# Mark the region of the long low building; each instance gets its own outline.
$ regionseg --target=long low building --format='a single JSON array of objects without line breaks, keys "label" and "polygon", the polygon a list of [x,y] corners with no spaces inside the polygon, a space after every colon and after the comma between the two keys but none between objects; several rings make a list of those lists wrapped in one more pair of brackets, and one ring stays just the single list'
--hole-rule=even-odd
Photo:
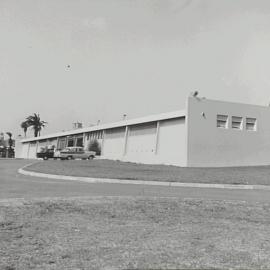
[{"label": "long low building", "polygon": [[42,147],[53,145],[58,149],[62,149],[68,146],[84,146],[86,149],[93,140],[97,140],[101,148],[101,158],[152,164],[165,164],[189,167],[245,166],[256,165],[270,165],[270,107],[211,100],[191,96],[187,100],[185,110],[155,115],[107,124],[103,124],[22,140],[16,144],[16,157],[23,158],[36,158],[36,154]]}]

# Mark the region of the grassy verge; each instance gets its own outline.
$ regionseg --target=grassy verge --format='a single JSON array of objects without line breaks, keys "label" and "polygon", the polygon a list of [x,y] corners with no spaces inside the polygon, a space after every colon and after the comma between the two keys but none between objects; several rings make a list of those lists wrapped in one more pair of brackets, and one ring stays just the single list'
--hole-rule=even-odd
[{"label": "grassy verge", "polygon": [[158,165],[149,165],[115,161],[107,160],[103,160],[83,161],[79,160],[69,161],[55,161],[51,160],[49,161],[37,163],[27,168],[27,170],[46,173],[88,177],[127,179],[135,180],[137,179],[142,180],[163,181],[186,182],[209,183],[242,184],[256,184],[269,185],[270,166],[252,167],[213,168],[183,168],[174,166]]},{"label": "grassy verge", "polygon": [[185,268],[196,269],[209,268],[222,269],[235,268],[250,269],[269,268],[270,264],[270,204],[248,204],[244,202],[207,201],[197,200],[182,200],[174,198],[154,198],[150,199],[140,198],[101,198],[97,197],[89,199],[54,199],[25,201],[11,200],[0,202],[0,269],[10,270],[15,269],[168,269]]}]

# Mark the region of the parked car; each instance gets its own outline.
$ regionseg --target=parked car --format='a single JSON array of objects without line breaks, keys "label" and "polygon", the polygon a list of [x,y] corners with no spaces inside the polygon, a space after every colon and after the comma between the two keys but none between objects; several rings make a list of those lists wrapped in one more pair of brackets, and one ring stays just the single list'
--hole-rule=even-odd
[{"label": "parked car", "polygon": [[60,151],[55,149],[55,147],[53,146],[47,146],[49,147],[45,147],[41,148],[39,152],[37,152],[36,157],[38,158],[42,158],[43,160],[47,160],[51,158],[55,159],[60,158]]},{"label": "parked car", "polygon": [[60,158],[63,159],[89,159],[89,160],[94,158],[96,156],[96,152],[92,151],[87,151],[82,147],[66,147],[66,148],[60,151]]},{"label": "parked car", "polygon": [[36,157],[38,158],[42,158],[44,160],[48,160],[49,158],[53,158],[54,156],[54,151],[51,149],[46,149],[48,150],[44,150],[36,153]]}]

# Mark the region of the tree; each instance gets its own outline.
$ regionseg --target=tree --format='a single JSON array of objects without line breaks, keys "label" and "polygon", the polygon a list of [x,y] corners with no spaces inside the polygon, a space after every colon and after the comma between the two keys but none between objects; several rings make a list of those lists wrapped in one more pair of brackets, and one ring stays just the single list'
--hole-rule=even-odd
[{"label": "tree", "polygon": [[12,134],[11,132],[7,132],[5,133],[9,136],[8,143],[8,147],[9,145],[8,149],[6,146],[5,148],[6,156],[7,158],[11,158],[14,157],[14,149],[12,148],[13,144]]},{"label": "tree", "polygon": [[4,137],[4,133],[2,132],[0,132],[0,146],[4,147],[5,145]]},{"label": "tree", "polygon": [[29,126],[27,122],[28,121],[23,121],[21,124],[21,128],[22,128],[24,132],[24,136],[26,137],[27,130]]},{"label": "tree", "polygon": [[8,143],[10,149],[11,149],[13,144],[12,135],[12,133],[11,132],[7,132],[5,133],[9,136]]},{"label": "tree", "polygon": [[34,137],[40,136],[40,133],[43,127],[45,127],[45,123],[46,124],[48,123],[44,121],[41,121],[39,114],[34,113],[34,114],[29,116],[26,118],[26,122],[28,125],[28,127],[32,127],[34,130]]}]

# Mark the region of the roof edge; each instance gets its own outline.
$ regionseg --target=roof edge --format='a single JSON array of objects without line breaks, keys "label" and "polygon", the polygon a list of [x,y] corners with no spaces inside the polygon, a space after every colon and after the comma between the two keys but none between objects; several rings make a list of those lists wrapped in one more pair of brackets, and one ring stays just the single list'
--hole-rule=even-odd
[{"label": "roof edge", "polygon": [[24,139],[19,142],[24,143],[32,141],[34,141],[43,140],[52,138],[78,134],[88,132],[108,129],[134,125],[138,124],[142,124],[151,122],[164,120],[185,117],[186,115],[186,111],[184,110],[178,110],[180,111],[176,111],[158,114],[137,118],[110,123],[103,124],[72,130],[45,135],[37,137],[33,137]]}]

